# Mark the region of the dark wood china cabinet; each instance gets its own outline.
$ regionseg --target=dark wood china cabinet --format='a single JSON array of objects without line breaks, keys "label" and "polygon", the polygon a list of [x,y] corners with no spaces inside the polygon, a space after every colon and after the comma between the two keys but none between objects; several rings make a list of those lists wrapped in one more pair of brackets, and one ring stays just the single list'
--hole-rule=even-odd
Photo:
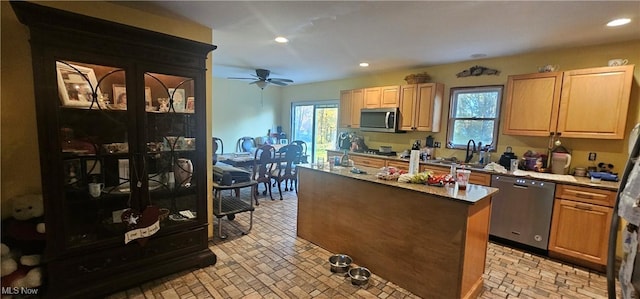
[{"label": "dark wood china cabinet", "polygon": [[45,293],[49,297],[95,297],[181,270],[214,264],[217,258],[207,247],[207,205],[206,144],[211,139],[206,137],[206,88],[205,77],[207,56],[216,46],[80,15],[27,2],[11,2],[12,6],[20,21],[29,28],[33,69],[47,240],[44,261],[47,269]]}]

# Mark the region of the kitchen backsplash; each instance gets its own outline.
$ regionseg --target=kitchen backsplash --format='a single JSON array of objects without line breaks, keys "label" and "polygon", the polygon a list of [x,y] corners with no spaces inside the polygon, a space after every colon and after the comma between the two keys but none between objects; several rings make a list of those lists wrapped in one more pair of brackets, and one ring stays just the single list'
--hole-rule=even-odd
[{"label": "kitchen backsplash", "polygon": [[[613,172],[623,172],[627,158],[627,147],[626,140],[603,140],[568,138],[561,138],[562,145],[571,151],[572,157],[570,168],[572,174],[574,167],[581,167],[596,166],[599,162],[603,162],[614,165]],[[425,145],[426,137],[430,135],[434,137],[434,142],[441,142],[441,147],[435,150],[436,157],[448,158],[455,157],[460,160],[464,160],[465,150],[447,149],[445,145],[446,141],[446,132],[433,133],[427,132],[389,133],[363,132],[357,130],[352,130],[363,137],[368,148],[377,149],[381,146],[391,146],[393,151],[399,152],[410,149],[415,140],[420,140],[422,145]],[[498,141],[498,146],[491,156],[493,162],[496,162],[508,146],[512,147],[514,153],[520,158],[529,150],[546,153],[549,139],[545,137],[513,136],[500,134]],[[595,152],[597,156],[595,161],[588,161],[589,152]],[[477,160],[477,153],[473,158]]]}]

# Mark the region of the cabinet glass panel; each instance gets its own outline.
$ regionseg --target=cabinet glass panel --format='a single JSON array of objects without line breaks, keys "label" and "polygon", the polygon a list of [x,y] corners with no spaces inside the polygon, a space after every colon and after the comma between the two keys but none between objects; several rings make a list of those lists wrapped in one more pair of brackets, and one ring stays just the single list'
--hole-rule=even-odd
[{"label": "cabinet glass panel", "polygon": [[60,147],[63,159],[62,171],[64,199],[61,203],[67,217],[63,218],[66,244],[70,248],[91,244],[123,236],[126,227],[122,223],[118,212],[128,207],[130,201],[128,164],[129,160],[127,91],[125,85],[125,72],[122,68],[90,64],[73,61],[56,61],[59,100],[58,119],[60,134]]},{"label": "cabinet glass panel", "polygon": [[196,221],[197,201],[198,197],[195,178],[199,171],[206,170],[194,168],[196,156],[196,130],[194,82],[193,78],[146,72],[144,76],[146,95],[147,127],[146,138],[147,153],[145,157],[145,170],[148,174],[149,180],[149,203],[161,209],[162,220],[160,224],[161,229],[169,226],[178,225],[186,221]]}]

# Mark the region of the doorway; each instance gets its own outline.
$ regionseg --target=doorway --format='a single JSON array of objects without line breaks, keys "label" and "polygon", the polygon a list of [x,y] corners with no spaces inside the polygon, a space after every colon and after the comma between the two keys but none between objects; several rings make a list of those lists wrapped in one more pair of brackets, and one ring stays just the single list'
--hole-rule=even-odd
[{"label": "doorway", "polygon": [[335,148],[337,135],[338,113],[339,102],[336,99],[331,101],[313,102],[304,102],[292,103],[292,114],[291,118],[292,140],[301,140],[307,143],[307,155],[309,155],[309,163],[314,162],[317,158],[322,157],[326,161],[327,156],[326,150]]}]

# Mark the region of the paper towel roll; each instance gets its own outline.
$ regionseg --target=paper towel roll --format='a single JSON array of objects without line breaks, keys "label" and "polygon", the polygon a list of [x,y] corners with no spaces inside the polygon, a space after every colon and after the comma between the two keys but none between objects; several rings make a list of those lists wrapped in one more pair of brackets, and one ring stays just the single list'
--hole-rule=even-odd
[{"label": "paper towel roll", "polygon": [[409,174],[415,174],[419,173],[420,150],[411,150],[409,168]]}]

